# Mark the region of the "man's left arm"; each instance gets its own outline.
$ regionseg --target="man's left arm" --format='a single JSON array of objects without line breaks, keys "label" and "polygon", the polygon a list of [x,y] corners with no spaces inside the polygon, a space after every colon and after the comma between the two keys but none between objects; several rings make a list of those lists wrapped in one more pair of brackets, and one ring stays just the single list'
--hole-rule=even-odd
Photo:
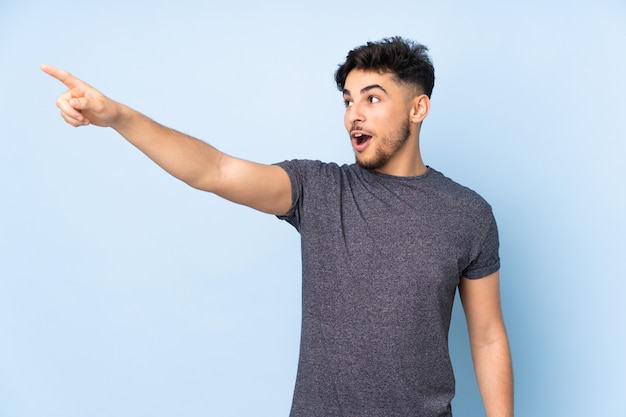
[{"label": "man's left arm", "polygon": [[513,417],[513,383],[512,366],[508,339],[502,315],[500,302],[499,273],[497,272],[479,279],[472,279],[462,278],[459,288],[461,299],[466,317],[475,372],[486,413],[488,417]]}]

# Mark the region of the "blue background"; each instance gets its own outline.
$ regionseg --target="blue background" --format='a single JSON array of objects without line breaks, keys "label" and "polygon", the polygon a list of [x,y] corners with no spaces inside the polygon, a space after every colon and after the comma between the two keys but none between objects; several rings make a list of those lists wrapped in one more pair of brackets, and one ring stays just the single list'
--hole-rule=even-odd
[{"label": "blue background", "polygon": [[[263,2],[99,1],[2,1],[0,14],[0,416],[287,416],[290,404],[299,344],[300,259],[298,234],[285,222],[191,189],[166,174],[109,129],[68,127],[59,117],[54,101],[65,89],[38,69],[43,62],[67,69],[109,95],[164,123],[210,142],[227,153],[265,163],[298,157],[350,163],[354,158],[342,122],[343,104],[331,77],[348,50],[367,41],[398,34],[429,45],[437,73],[431,112],[421,133],[425,162],[484,195],[492,204],[501,230],[503,308],[512,346],[516,381],[517,416],[622,416],[626,366],[624,279],[624,214],[626,82],[626,5],[623,0],[498,2],[426,1]],[[474,379],[462,310],[456,305],[450,338],[458,391],[453,406],[457,417],[483,414]]]}]

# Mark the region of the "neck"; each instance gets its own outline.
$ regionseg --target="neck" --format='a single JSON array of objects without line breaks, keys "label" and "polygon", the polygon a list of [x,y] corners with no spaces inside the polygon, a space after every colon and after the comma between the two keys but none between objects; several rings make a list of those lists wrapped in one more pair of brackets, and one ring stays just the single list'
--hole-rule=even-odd
[{"label": "neck", "polygon": [[420,158],[419,159],[410,164],[406,165],[396,166],[396,164],[388,164],[380,168],[374,171],[388,175],[402,177],[409,177],[423,175],[427,170],[426,166]]},{"label": "neck", "polygon": [[411,135],[411,136],[386,164],[375,171],[394,176],[405,176],[403,177],[418,176],[423,174],[428,170],[422,159],[419,144],[419,135]]}]

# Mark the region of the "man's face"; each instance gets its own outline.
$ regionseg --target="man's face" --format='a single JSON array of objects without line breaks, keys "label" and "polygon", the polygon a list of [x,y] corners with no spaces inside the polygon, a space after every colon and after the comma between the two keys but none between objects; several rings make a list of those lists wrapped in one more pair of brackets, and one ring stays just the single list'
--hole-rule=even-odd
[{"label": "man's face", "polygon": [[351,139],[357,162],[361,167],[376,170],[384,170],[385,166],[400,152],[411,135],[411,125],[409,121],[410,106],[407,91],[394,81],[393,74],[358,70],[353,70],[348,74],[344,87],[343,96],[346,107],[344,122]]}]

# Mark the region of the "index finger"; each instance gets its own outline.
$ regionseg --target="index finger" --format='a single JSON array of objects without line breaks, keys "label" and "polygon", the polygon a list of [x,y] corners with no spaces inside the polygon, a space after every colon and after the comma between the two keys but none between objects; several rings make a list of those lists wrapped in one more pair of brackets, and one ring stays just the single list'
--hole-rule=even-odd
[{"label": "index finger", "polygon": [[45,64],[40,67],[44,72],[60,81],[69,88],[73,88],[77,86],[80,82],[79,80],[68,72],[64,70]]}]

